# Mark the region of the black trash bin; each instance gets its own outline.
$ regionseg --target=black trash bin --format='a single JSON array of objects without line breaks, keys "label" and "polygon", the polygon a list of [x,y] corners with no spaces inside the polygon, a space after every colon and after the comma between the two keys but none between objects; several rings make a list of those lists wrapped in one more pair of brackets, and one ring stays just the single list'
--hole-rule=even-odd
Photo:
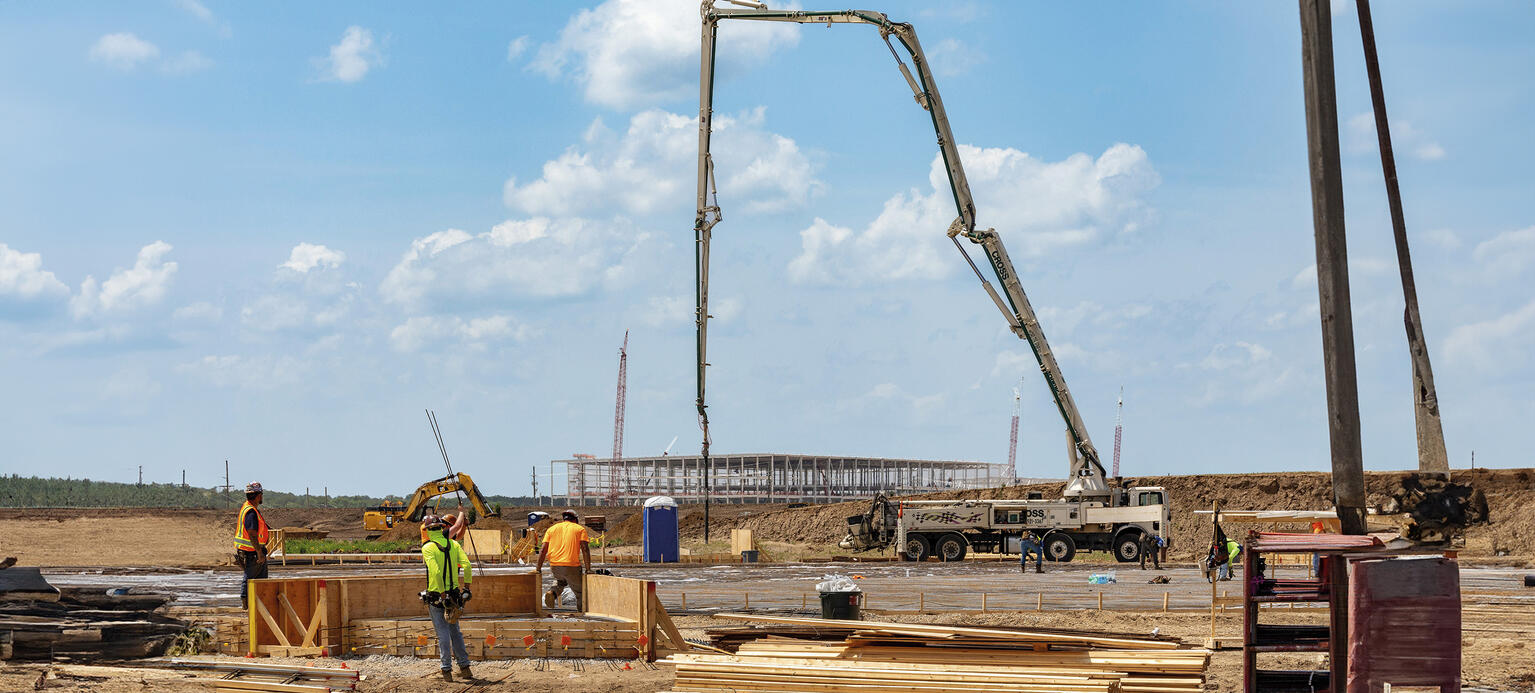
[{"label": "black trash bin", "polygon": [[849,592],[820,592],[822,619],[861,620],[861,613],[860,606],[862,593],[857,591]]}]

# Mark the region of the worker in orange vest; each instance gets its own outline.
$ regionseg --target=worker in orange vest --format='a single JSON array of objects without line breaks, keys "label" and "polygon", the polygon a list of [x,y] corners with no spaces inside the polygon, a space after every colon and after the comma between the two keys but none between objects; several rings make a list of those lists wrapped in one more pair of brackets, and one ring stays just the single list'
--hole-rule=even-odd
[{"label": "worker in orange vest", "polygon": [[260,482],[252,482],[246,486],[246,500],[240,509],[234,539],[236,564],[242,567],[244,574],[241,591],[242,608],[248,608],[248,584],[251,579],[268,578],[267,547],[269,540],[269,528],[259,510],[263,497],[263,490]]}]

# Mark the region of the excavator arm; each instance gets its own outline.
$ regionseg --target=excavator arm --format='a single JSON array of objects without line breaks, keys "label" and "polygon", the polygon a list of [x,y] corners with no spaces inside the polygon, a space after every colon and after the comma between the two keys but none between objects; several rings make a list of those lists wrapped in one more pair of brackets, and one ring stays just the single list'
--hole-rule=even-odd
[{"label": "excavator arm", "polygon": [[[930,114],[958,214],[946,232],[1018,337],[1028,342],[1066,427],[1072,448],[1071,477],[1064,496],[1108,500],[1107,476],[1063,376],[998,234],[994,229],[977,229],[974,202],[937,86],[912,24],[892,22],[885,14],[866,10],[808,11],[767,9],[764,5],[743,0],[725,0],[741,8],[717,9],[713,0],[704,0],[702,7],[702,37],[700,95],[700,150],[698,162],[696,236],[698,353],[697,404],[705,436],[707,454],[708,429],[704,403],[705,382],[709,247],[713,228],[722,218],[716,194],[711,205],[715,177],[709,148],[711,129],[715,47],[718,23],[727,19],[787,22],[806,24],[868,24],[878,29],[919,105]],[[980,247],[1003,289],[1000,295],[957,239],[961,236]],[[910,57],[915,73],[902,61],[891,39]]]},{"label": "excavator arm", "polygon": [[468,474],[457,473],[424,483],[417,488],[406,507],[405,516],[412,522],[420,522],[426,513],[429,501],[440,496],[461,491],[467,496],[477,516],[482,517],[493,516],[497,514],[487,502]]}]

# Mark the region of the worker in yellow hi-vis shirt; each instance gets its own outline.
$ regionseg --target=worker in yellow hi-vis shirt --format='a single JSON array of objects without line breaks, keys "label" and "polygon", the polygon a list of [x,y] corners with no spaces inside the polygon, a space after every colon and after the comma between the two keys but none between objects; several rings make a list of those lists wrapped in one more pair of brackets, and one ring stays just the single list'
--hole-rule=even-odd
[{"label": "worker in yellow hi-vis shirt", "polygon": [[579,517],[574,510],[566,509],[561,514],[561,522],[555,524],[545,532],[543,545],[536,563],[536,571],[541,573],[544,563],[549,562],[555,583],[551,591],[545,594],[545,605],[551,607],[556,606],[565,587],[569,586],[576,596],[577,611],[584,611],[584,574],[590,570],[591,559],[588,532],[579,522]]}]

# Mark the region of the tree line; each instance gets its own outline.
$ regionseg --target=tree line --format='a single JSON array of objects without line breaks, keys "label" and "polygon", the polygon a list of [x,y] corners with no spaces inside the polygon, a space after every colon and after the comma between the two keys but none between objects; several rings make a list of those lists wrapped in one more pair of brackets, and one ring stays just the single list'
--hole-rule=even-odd
[{"label": "tree line", "polygon": [[[171,483],[130,483],[95,481],[89,479],[28,477],[13,474],[0,476],[0,507],[138,507],[216,509],[236,507],[244,501],[243,487],[232,488],[227,494],[218,488],[204,488]],[[298,494],[266,489],[263,501],[265,506],[277,508],[358,508],[379,505],[385,501],[402,502],[406,499],[397,495],[378,497],[363,495],[330,495]],[[539,504],[530,497],[487,495],[487,501],[494,506],[522,506]]]}]

